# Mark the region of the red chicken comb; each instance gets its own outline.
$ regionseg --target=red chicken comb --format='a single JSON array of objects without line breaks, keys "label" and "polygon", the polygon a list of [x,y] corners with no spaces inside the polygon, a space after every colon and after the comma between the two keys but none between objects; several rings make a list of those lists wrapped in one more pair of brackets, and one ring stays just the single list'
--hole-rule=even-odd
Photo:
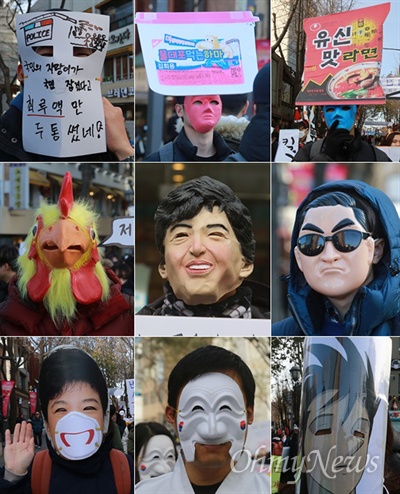
[{"label": "red chicken comb", "polygon": [[58,202],[58,206],[61,213],[61,218],[67,218],[73,206],[74,201],[73,192],[72,181],[72,177],[70,172],[66,172],[63,179],[62,183],[61,190]]}]

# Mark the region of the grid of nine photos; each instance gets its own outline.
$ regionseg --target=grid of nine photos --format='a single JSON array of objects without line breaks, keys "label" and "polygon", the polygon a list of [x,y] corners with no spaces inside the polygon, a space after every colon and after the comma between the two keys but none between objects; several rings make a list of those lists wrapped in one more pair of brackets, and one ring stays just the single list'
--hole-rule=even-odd
[{"label": "grid of nine photos", "polygon": [[[399,13],[398,0],[335,5],[333,19],[325,7],[262,1],[143,2],[122,0],[66,2],[37,0],[16,17],[12,1],[0,5],[0,18],[8,48],[0,52],[16,75],[12,80],[3,70],[4,92],[0,121],[0,351],[2,402],[1,419],[0,492],[171,493],[359,493],[399,492],[400,321],[399,244],[400,165],[397,150],[398,118],[396,69],[390,68],[389,50],[400,50],[399,38],[390,49],[387,20]],[[313,85],[318,76],[309,74],[312,37],[319,57],[330,67],[325,102]],[[366,59],[381,57],[383,65],[356,64],[358,52]],[[342,51],[352,49],[353,62],[340,66]],[[345,106],[339,102],[342,82],[348,84]],[[376,44],[366,45],[371,29]]]}]

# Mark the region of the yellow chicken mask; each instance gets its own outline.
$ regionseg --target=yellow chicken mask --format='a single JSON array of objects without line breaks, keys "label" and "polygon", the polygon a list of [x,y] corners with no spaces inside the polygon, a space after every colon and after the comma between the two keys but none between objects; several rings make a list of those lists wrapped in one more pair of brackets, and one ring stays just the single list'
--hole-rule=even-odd
[{"label": "yellow chicken mask", "polygon": [[26,240],[26,251],[19,259],[19,273],[18,286],[23,298],[29,297],[35,302],[43,302],[54,321],[60,319],[72,320],[78,303],[86,305],[109,298],[109,284],[107,275],[101,264],[98,248],[98,238],[96,232],[96,215],[84,201],[74,201],[71,174],[66,172],[62,184],[58,204],[50,205],[44,202],[36,212],[36,222]]}]

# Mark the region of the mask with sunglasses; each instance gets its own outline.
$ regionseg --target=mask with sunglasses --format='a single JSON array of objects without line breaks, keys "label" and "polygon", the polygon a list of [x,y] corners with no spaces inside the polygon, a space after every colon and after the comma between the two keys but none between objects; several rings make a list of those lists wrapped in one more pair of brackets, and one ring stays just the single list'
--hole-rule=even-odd
[{"label": "mask with sunglasses", "polygon": [[300,237],[297,241],[297,246],[300,252],[304,255],[310,257],[316,256],[322,253],[325,247],[326,241],[331,241],[336,250],[343,253],[352,252],[358,248],[362,240],[369,238],[371,234],[366,232],[362,232],[357,230],[348,229],[346,230],[342,230],[330,236],[326,236],[316,233],[306,234]]}]

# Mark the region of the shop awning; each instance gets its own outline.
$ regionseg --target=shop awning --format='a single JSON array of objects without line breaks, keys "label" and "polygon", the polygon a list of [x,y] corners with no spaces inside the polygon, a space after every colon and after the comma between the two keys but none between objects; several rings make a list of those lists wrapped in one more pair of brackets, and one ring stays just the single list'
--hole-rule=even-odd
[{"label": "shop awning", "polygon": [[123,190],[119,189],[111,189],[113,194],[115,195],[119,195],[121,198],[125,198],[125,194]]},{"label": "shop awning", "polygon": [[[48,174],[48,177],[56,182],[61,186],[64,176],[65,175],[60,175]],[[79,187],[78,186],[81,182],[81,181],[74,179],[73,180],[72,184],[73,188]]]},{"label": "shop awning", "polygon": [[45,176],[36,170],[30,169],[29,170],[29,183],[40,187],[49,187],[50,185],[49,179],[48,181]]},{"label": "shop awning", "polygon": [[106,194],[109,195],[109,194],[114,195],[115,195],[115,193],[111,188],[101,185],[97,185],[96,183],[96,187],[97,187]]},{"label": "shop awning", "polygon": [[61,185],[63,178],[64,177],[60,175],[48,174],[48,177],[52,180],[56,181],[59,185]]}]

